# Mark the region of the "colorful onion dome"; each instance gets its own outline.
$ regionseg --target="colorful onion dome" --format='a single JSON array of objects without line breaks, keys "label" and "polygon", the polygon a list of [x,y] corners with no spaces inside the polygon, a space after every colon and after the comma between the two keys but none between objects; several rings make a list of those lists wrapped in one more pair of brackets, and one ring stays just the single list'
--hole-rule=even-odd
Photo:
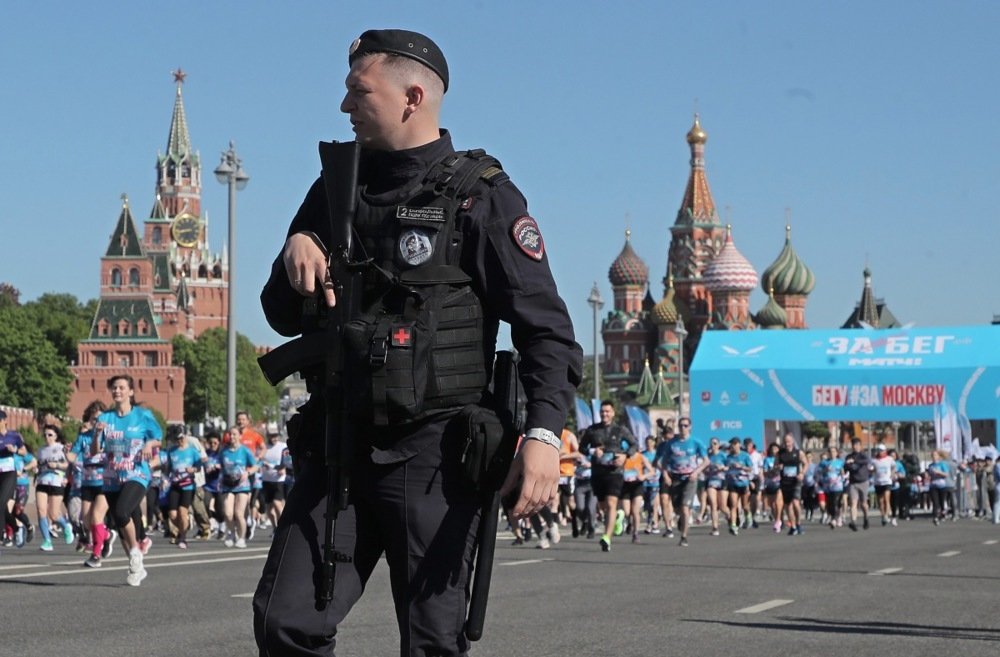
[{"label": "colorful onion dome", "polygon": [[626,243],[621,252],[612,264],[609,270],[609,278],[612,285],[645,285],[648,281],[648,267],[634,251],[630,242],[630,231],[626,230]]},{"label": "colorful onion dome", "polygon": [[707,141],[707,134],[700,125],[699,115],[695,113],[694,123],[686,138],[689,144],[705,144]]},{"label": "colorful onion dome", "polygon": [[790,240],[790,226],[786,224],[786,238],[784,246],[777,258],[764,272],[761,278],[761,285],[764,290],[773,290],[776,295],[807,295],[814,289],[815,281],[813,273],[797,255],[791,245]]},{"label": "colorful onion dome", "polygon": [[651,312],[651,316],[655,325],[659,326],[672,325],[676,324],[678,318],[686,318],[687,314],[682,304],[680,304],[676,296],[673,284],[673,277],[672,274],[668,277],[668,288],[663,299],[654,306]]},{"label": "colorful onion dome", "polygon": [[784,309],[775,301],[773,289],[771,289],[767,302],[755,317],[756,323],[761,327],[767,329],[780,329],[787,327],[787,315]]},{"label": "colorful onion dome", "polygon": [[757,273],[747,259],[738,251],[733,243],[731,225],[727,225],[727,231],[726,240],[720,252],[710,261],[703,274],[703,280],[706,287],[710,292],[723,291],[749,291],[755,288],[757,283]]}]

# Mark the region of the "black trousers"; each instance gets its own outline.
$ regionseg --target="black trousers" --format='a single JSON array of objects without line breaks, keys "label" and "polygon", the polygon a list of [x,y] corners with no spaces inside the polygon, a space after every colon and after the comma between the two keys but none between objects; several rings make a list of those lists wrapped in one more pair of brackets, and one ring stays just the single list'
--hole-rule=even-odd
[{"label": "black trousers", "polygon": [[305,463],[292,488],[253,600],[255,637],[261,657],[333,656],[337,628],[364,591],[365,584],[382,554],[386,557],[400,637],[400,656],[465,655],[469,645],[463,633],[479,510],[477,498],[461,476],[458,459],[458,438],[440,422],[421,426],[416,437],[423,446],[417,454],[402,462],[375,464],[364,454],[353,471],[350,507],[338,515],[334,544],[337,550],[352,555],[352,563],[337,563],[333,602],[328,605],[317,602],[317,585],[321,570],[327,481],[325,467]]}]

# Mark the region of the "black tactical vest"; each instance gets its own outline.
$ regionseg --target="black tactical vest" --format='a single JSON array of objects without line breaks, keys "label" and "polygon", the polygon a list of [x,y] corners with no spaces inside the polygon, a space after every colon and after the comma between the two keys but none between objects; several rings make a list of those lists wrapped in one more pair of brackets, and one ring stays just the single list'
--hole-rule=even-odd
[{"label": "black tactical vest", "polygon": [[459,407],[480,401],[487,385],[483,309],[470,284],[470,277],[459,267],[463,235],[456,216],[478,179],[495,186],[508,180],[497,161],[482,150],[453,154],[433,165],[421,183],[389,195],[370,196],[361,187],[355,223],[357,259],[369,262],[365,270],[361,316],[349,322],[345,330],[352,411],[357,419],[380,427],[418,420],[432,410]]}]

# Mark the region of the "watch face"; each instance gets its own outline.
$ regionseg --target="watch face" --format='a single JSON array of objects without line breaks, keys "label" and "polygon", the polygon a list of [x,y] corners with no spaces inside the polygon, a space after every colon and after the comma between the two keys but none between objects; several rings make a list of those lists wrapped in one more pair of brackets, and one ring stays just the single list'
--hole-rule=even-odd
[{"label": "watch face", "polygon": [[172,235],[175,241],[180,245],[186,247],[191,247],[197,244],[200,232],[200,222],[198,218],[190,214],[182,214],[176,218],[172,226]]}]

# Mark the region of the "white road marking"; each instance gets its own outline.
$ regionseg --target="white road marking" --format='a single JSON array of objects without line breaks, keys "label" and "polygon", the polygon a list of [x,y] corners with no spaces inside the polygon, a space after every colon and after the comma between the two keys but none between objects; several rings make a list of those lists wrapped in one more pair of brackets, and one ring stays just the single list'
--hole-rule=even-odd
[{"label": "white road marking", "polygon": [[[82,561],[80,566],[70,570],[42,570],[37,572],[17,573],[6,575],[0,575],[0,580],[33,578],[53,576],[90,573],[89,574],[112,571],[124,571],[128,569],[127,565],[96,568],[87,568],[82,565]],[[148,569],[228,562],[233,561],[241,561],[264,558],[267,554],[261,553],[228,557],[199,559],[189,559],[168,563],[148,563],[149,557],[144,560],[144,567]],[[166,555],[157,555],[164,559]],[[123,563],[128,561],[124,558]]]},{"label": "white road marking", "polygon": [[960,554],[962,552],[958,551],[947,551],[936,555],[939,557],[952,557]]},{"label": "white road marking", "polygon": [[984,545],[992,545],[996,544],[1000,541],[996,540],[988,540],[984,542]]},{"label": "white road marking", "polygon": [[234,594],[229,597],[233,598],[251,598],[255,595],[252,592],[250,593]]},{"label": "white road marking", "polygon": [[514,561],[498,563],[495,565],[500,566],[513,566],[530,564],[541,563],[555,560],[550,558],[544,559],[537,559]]},{"label": "white road marking", "polygon": [[898,572],[904,569],[898,567],[891,567],[867,573],[870,575],[886,575]]},{"label": "white road marking", "polygon": [[738,610],[732,613],[749,614],[754,614],[769,610],[778,607],[793,603],[795,600],[781,599],[775,599]]}]

